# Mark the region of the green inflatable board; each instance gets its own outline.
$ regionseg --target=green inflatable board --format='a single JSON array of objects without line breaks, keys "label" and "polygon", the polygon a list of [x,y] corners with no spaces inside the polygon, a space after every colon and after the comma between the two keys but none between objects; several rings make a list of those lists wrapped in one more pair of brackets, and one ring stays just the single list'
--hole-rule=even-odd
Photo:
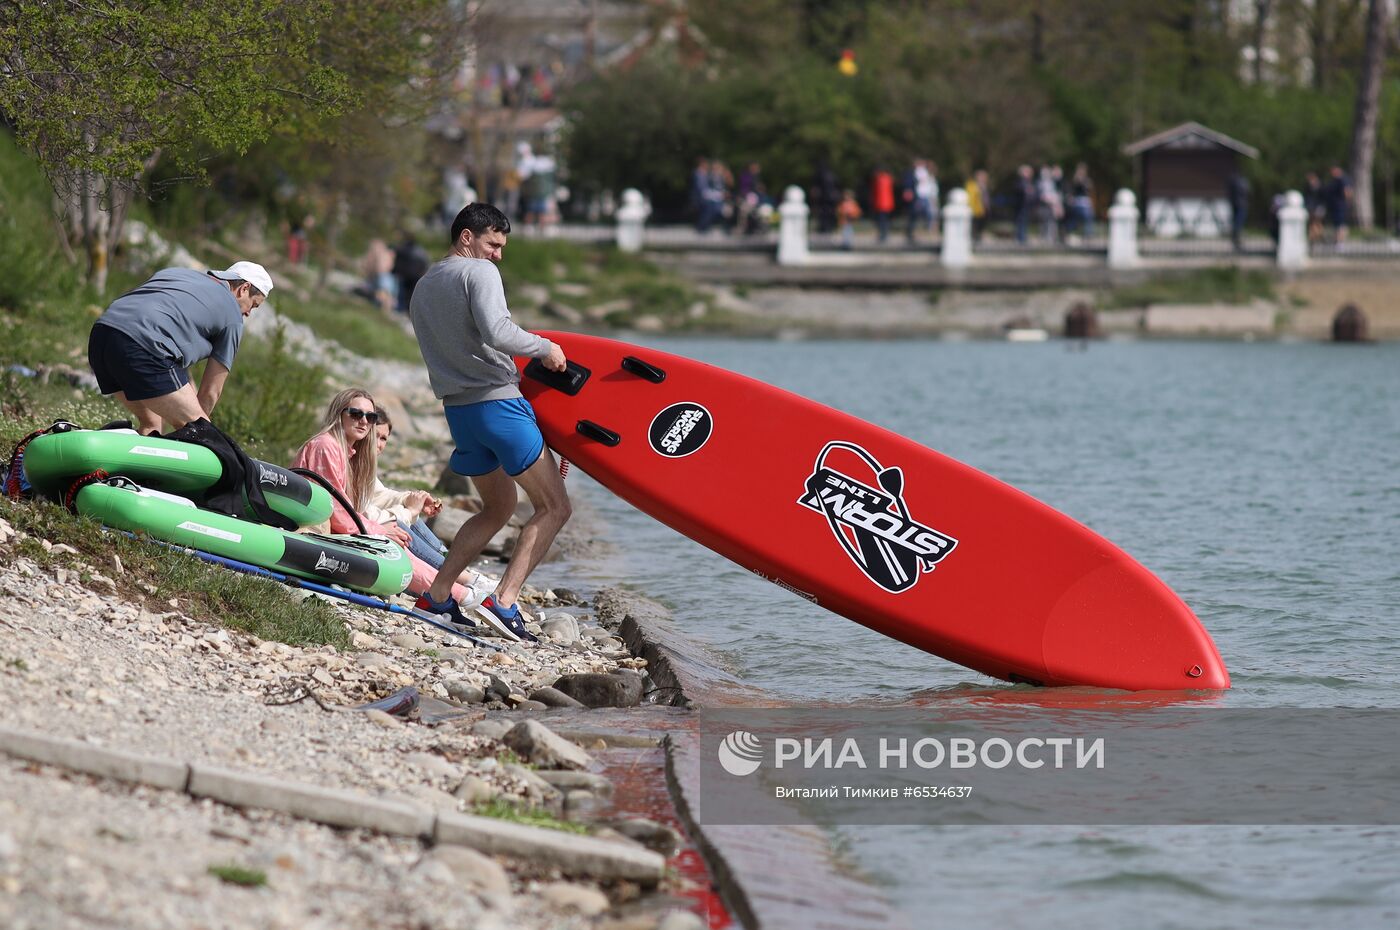
[{"label": "green inflatable board", "polygon": [[108,527],[146,534],[171,544],[197,549],[293,575],[377,595],[392,595],[406,590],[413,573],[407,551],[383,537],[341,536],[293,533],[201,509],[188,500],[169,493],[143,488],[126,478],[116,477],[84,487],[77,495],[76,506],[79,513],[99,520]]},{"label": "green inflatable board", "polygon": [[[216,454],[204,446],[156,437],[145,437],[127,430],[75,430],[42,435],[30,442],[24,453],[24,472],[39,494],[60,499],[73,480],[101,469],[109,474],[127,477],[141,486],[198,499],[222,477],[222,468]],[[303,526],[315,525],[330,518],[332,499],[326,489],[283,467],[256,461],[261,488],[270,508]]]}]

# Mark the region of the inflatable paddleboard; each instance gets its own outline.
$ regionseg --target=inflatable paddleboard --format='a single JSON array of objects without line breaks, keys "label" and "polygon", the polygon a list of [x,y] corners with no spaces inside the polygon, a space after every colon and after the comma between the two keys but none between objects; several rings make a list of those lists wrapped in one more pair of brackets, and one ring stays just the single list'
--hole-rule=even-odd
[{"label": "inflatable paddleboard", "polygon": [[790,592],[895,639],[1000,679],[1046,685],[1085,685],[1133,690],[1228,689],[1230,677],[1210,637],[1185,603],[1150,571],[1091,530],[1007,484],[894,433],[762,382],[675,355],[598,337],[546,331],[572,362],[568,375],[556,375],[523,358],[521,390],[533,406],[550,446],[635,507]]},{"label": "inflatable paddleboard", "polygon": [[[61,499],[73,480],[101,469],[110,474],[126,476],[138,484],[170,493],[200,498],[202,492],[213,486],[224,474],[216,454],[205,446],[156,437],[146,437],[129,430],[74,430],[44,434],[31,441],[24,452],[25,475],[40,494]],[[311,526],[328,520],[333,507],[327,490],[280,466],[255,460],[259,483],[270,508],[294,521],[299,526]]]},{"label": "inflatable paddleboard", "polygon": [[378,595],[392,595],[404,591],[412,579],[412,566],[405,550],[387,538],[289,533],[270,526],[237,519],[196,507],[192,501],[172,494],[144,488],[121,476],[84,486],[76,496],[76,510],[112,528],[145,533],[153,538],[296,576]]}]

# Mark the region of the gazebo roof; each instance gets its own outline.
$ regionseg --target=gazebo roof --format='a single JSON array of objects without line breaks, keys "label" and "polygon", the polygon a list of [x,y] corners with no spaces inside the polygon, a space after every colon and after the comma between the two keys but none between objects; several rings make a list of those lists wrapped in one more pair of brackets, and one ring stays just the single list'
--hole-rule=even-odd
[{"label": "gazebo roof", "polygon": [[1251,158],[1259,158],[1258,149],[1194,122],[1187,122],[1124,146],[1123,153],[1131,157],[1156,148],[1191,149],[1218,147],[1230,149]]}]

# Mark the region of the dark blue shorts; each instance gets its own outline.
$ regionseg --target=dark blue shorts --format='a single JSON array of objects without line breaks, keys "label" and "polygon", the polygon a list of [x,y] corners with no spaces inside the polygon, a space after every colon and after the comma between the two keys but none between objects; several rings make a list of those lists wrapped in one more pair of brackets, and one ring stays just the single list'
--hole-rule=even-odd
[{"label": "dark blue shorts", "polygon": [[174,393],[190,382],[188,372],[169,360],[155,355],[124,333],[112,327],[97,322],[92,328],[88,348],[88,358],[102,394],[108,395],[121,391],[129,401],[138,401],[161,397]]},{"label": "dark blue shorts", "polygon": [[544,449],[544,439],[538,428],[533,410],[525,399],[517,397],[465,405],[444,406],[444,411],[456,448],[448,463],[455,473],[469,477],[485,475],[501,467],[513,477],[523,473],[538,460]]}]

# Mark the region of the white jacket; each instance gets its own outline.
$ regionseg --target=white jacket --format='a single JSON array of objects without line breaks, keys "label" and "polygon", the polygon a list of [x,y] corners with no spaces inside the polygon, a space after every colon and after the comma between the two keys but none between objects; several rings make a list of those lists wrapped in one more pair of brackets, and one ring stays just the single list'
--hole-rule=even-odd
[{"label": "white jacket", "polygon": [[391,526],[398,522],[402,522],[406,525],[411,525],[417,517],[406,503],[408,496],[413,492],[406,490],[393,490],[388,488],[376,477],[363,512],[369,519],[384,525]]}]

